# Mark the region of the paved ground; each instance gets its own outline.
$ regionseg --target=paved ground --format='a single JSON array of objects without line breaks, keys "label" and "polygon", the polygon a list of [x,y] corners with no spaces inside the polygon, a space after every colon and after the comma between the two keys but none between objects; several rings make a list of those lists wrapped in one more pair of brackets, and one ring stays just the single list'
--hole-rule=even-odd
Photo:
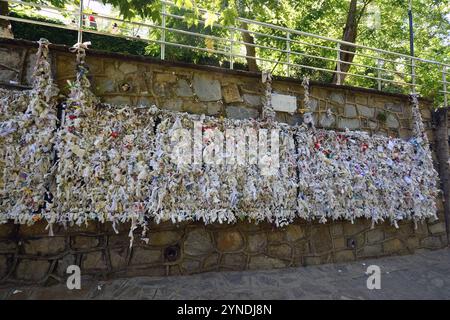
[{"label": "paved ground", "polygon": [[[363,261],[347,264],[334,264],[267,271],[223,272],[214,272],[190,276],[170,277],[143,277],[105,281],[83,280],[81,290],[69,290],[63,285],[48,287],[18,287],[0,288],[0,299],[450,299],[450,248],[441,250],[424,252],[409,256],[393,257]],[[369,265],[378,265],[381,269],[381,290],[368,290],[366,284],[367,277],[365,273]]]}]

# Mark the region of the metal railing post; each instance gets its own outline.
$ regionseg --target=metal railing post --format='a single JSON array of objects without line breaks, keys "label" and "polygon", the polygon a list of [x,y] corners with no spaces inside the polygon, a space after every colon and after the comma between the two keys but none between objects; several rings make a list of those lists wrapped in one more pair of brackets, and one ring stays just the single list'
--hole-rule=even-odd
[{"label": "metal railing post", "polygon": [[233,54],[234,34],[234,28],[230,29],[230,69],[233,69],[234,67],[234,58]]},{"label": "metal railing post", "polygon": [[337,85],[341,85],[341,59],[340,55],[341,53],[340,44],[338,41],[337,46],[337,62],[336,66],[337,78]]},{"label": "metal railing post", "polygon": [[412,88],[412,93],[415,94],[416,92],[416,83],[415,66],[415,61],[414,57],[411,57],[411,66]]},{"label": "metal railing post", "polygon": [[443,82],[444,100],[444,107],[448,107],[447,84],[446,76],[447,74],[447,67],[445,66],[443,66]]},{"label": "metal railing post", "polygon": [[78,43],[82,43],[82,37],[83,19],[83,0],[80,0],[79,11],[79,16],[78,33],[78,37],[77,41]]},{"label": "metal railing post", "polygon": [[290,77],[290,55],[291,51],[290,42],[290,32],[287,32],[286,48],[287,54],[287,76]]},{"label": "metal railing post", "polygon": [[162,20],[161,41],[160,49],[161,53],[161,60],[164,60],[165,58],[165,49],[166,33],[166,29],[165,31],[166,25],[166,5],[163,1],[162,4]]},{"label": "metal railing post", "polygon": [[382,59],[377,59],[377,78],[378,90],[381,91],[382,91],[382,84],[381,71],[382,63]]}]

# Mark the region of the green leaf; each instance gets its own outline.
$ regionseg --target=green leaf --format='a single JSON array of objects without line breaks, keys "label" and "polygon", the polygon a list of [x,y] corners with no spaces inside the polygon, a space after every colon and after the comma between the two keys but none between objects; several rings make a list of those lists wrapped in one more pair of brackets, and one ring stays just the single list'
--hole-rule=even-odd
[{"label": "green leaf", "polygon": [[150,14],[150,16],[153,22],[155,22],[159,24],[161,23],[161,11],[162,7],[160,2],[156,2],[151,5]]},{"label": "green leaf", "polygon": [[218,16],[214,13],[207,11],[203,16],[203,17],[205,21],[205,28],[209,26],[210,26],[212,30],[212,28],[215,22],[216,23],[218,20]]},{"label": "green leaf", "polygon": [[193,7],[193,2],[190,0],[185,0],[184,2],[184,6],[188,9],[192,9]]},{"label": "green leaf", "polygon": [[232,8],[228,8],[222,11],[220,21],[223,25],[228,26],[234,25],[237,17],[238,17],[238,13],[236,9]]},{"label": "green leaf", "polygon": [[194,13],[188,12],[184,14],[184,19],[186,23],[189,28],[193,26],[193,25],[198,26],[198,21],[199,23],[198,16]]}]

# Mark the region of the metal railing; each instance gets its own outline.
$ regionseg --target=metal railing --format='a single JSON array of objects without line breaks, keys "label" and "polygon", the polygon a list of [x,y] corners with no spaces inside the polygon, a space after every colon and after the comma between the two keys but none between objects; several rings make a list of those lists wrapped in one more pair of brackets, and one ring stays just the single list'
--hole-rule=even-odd
[{"label": "metal railing", "polygon": [[[83,32],[142,41],[158,46],[160,58],[166,60],[169,48],[176,48],[176,54],[181,50],[195,51],[214,58],[231,69],[252,59],[256,61],[261,69],[270,69],[275,74],[290,77],[309,73],[314,78],[331,80],[332,75],[336,84],[343,84],[344,77],[351,85],[401,92],[418,92],[434,98],[440,106],[448,106],[449,85],[448,74],[449,64],[415,57],[405,54],[343,41],[258,21],[238,17],[234,26],[225,26],[215,22],[210,29],[206,28],[206,20],[199,15],[197,22],[200,27],[193,27],[187,24],[184,13],[190,9],[179,7],[172,2],[161,0],[160,23],[124,20],[113,16],[94,13],[83,5],[83,0],[80,0],[80,6],[72,11],[51,6],[15,0],[0,0],[8,2],[11,6],[20,6],[31,7],[38,11],[58,12],[72,18],[70,23],[58,24],[16,17],[0,15],[0,19],[16,21],[72,30],[78,32],[78,42],[83,42]],[[243,41],[243,33],[253,36],[253,43]],[[246,50],[252,46],[256,52],[255,56],[248,56]],[[349,62],[342,59],[343,54],[353,55],[353,60]],[[87,17],[93,17],[96,21],[94,27],[90,26]],[[199,13],[207,13],[204,9],[198,8]],[[99,21],[105,22],[99,27]]]}]

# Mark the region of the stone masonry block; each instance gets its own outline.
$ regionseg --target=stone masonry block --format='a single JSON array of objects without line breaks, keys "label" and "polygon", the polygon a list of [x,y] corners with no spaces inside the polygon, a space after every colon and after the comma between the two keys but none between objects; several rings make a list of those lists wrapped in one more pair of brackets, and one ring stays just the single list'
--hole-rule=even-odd
[{"label": "stone masonry block", "polygon": [[200,101],[217,101],[222,98],[221,87],[220,82],[208,76],[204,75],[195,74],[192,82],[195,94],[196,94]]},{"label": "stone masonry block", "polygon": [[237,251],[243,248],[244,244],[244,240],[240,232],[236,230],[225,230],[223,231],[219,231],[216,236],[217,249],[220,251],[225,252],[232,252]]},{"label": "stone masonry block", "polygon": [[184,253],[194,256],[207,254],[212,252],[214,248],[210,235],[203,229],[194,229],[188,233],[184,242]]},{"label": "stone masonry block", "polygon": [[54,237],[46,237],[39,239],[29,240],[24,243],[24,249],[26,254],[37,255],[52,255],[64,251],[65,247],[65,238],[56,236]]}]

